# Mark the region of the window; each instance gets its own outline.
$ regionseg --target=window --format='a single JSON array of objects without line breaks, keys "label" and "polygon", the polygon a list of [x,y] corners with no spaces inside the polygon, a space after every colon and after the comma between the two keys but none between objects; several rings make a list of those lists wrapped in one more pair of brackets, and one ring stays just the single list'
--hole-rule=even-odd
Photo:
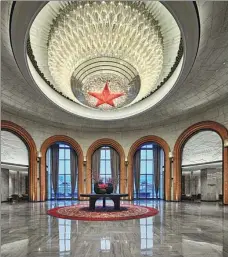
[{"label": "window", "polygon": [[[150,143],[149,143],[140,147],[137,151],[137,157],[136,157],[136,153],[134,157],[134,158],[138,158],[139,158],[139,162],[138,167],[134,166],[134,174],[139,170],[140,172],[139,179],[138,183],[134,183],[134,198],[156,198],[163,199],[164,197],[164,153],[162,149],[156,144]],[[159,181],[158,188],[158,194],[156,194],[155,175],[155,167],[154,151],[159,151],[158,155],[159,161],[156,163],[159,165],[158,170]],[[139,185],[138,192],[137,194],[136,185],[137,184]],[[136,181],[136,174],[134,178]]]},{"label": "window", "polygon": [[112,177],[111,170],[111,163],[110,148],[108,147],[103,147],[99,150],[101,151],[100,158],[100,176],[103,180],[104,183],[107,183],[108,179],[110,179]]},{"label": "window", "polygon": [[[104,146],[100,148],[100,177],[104,183],[107,183],[109,179],[112,179],[111,160],[111,148],[108,146]],[[116,192],[119,192],[119,167],[117,167],[118,184],[117,185]],[[92,192],[94,192],[94,182],[92,179]],[[93,167],[92,168],[93,170]]]},{"label": "window", "polygon": [[71,192],[71,179],[70,160],[70,147],[66,145],[60,144],[59,147],[59,167],[58,186],[58,197],[61,198],[70,198],[72,197]]},{"label": "window", "polygon": [[51,164],[51,152],[49,148],[46,155],[46,159],[47,175],[47,184],[46,182],[47,186],[46,190],[47,194],[48,192],[47,199],[51,199],[54,198],[54,193],[52,181]]},{"label": "window", "polygon": [[[76,177],[76,184],[74,193],[72,196],[71,187],[71,171],[70,162],[71,164],[70,155],[71,147],[65,144],[59,143],[59,156],[58,160],[59,164],[58,183],[57,198],[60,199],[66,199],[73,198],[71,197],[77,198],[77,187],[78,189],[77,180],[77,174]],[[54,199],[55,197],[52,180],[51,161],[51,149],[49,148],[47,152],[47,185],[48,199]]]}]

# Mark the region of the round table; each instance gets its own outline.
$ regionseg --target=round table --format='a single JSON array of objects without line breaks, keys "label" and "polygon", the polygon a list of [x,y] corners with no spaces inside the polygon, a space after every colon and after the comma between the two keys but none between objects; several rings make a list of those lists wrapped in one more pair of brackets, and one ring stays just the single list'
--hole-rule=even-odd
[{"label": "round table", "polygon": [[89,209],[91,210],[95,210],[95,204],[98,199],[103,198],[103,207],[106,207],[106,198],[110,198],[114,203],[114,210],[120,210],[120,198],[122,197],[126,197],[129,195],[127,194],[80,194],[81,197],[89,197]]}]

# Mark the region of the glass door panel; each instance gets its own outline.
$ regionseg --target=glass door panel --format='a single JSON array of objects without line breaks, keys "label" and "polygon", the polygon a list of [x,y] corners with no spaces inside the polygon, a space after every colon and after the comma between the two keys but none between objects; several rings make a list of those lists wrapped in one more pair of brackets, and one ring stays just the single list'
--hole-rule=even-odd
[{"label": "glass door panel", "polygon": [[[78,174],[76,174],[76,182],[75,191],[73,195],[71,193],[71,176],[70,157],[70,153],[71,149],[70,146],[60,143],[62,144],[58,144],[59,146],[59,160],[58,158],[59,163],[58,184],[57,194],[56,195],[57,199],[69,199],[73,197],[76,198],[78,197],[78,181],[77,183],[78,178]],[[55,197],[53,187],[51,169],[51,148],[49,148],[47,152],[47,198],[50,199],[54,199]]]},{"label": "glass door panel", "polygon": [[[139,171],[140,169],[139,184],[140,184],[138,198],[146,199],[148,198],[152,199],[157,197],[155,190],[155,183],[156,173],[154,172],[158,172],[159,180],[160,180],[158,184],[158,198],[163,199],[164,197],[164,153],[162,149],[157,147],[157,145],[152,143],[148,143],[140,147],[137,151],[140,151],[140,166]],[[154,151],[159,151],[155,154],[159,156],[159,152],[160,150],[160,160],[158,165],[159,167],[157,168],[154,158]],[[134,197],[137,198],[136,194],[135,183],[134,184]],[[134,168],[135,171],[137,168]]]}]

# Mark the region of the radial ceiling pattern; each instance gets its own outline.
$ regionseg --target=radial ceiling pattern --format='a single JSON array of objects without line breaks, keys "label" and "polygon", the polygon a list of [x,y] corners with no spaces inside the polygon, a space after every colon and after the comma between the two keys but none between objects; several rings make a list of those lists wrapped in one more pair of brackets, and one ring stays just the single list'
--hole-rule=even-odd
[{"label": "radial ceiling pattern", "polygon": [[[70,100],[87,107],[105,110],[111,110],[117,108],[127,107],[150,95],[163,85],[173,73],[181,60],[183,49],[180,30],[174,18],[164,6],[158,2],[145,3],[138,1],[120,1],[66,2],[58,2],[54,1],[46,4],[37,15],[30,29],[28,44],[28,54],[39,75],[54,89]],[[108,92],[118,95],[111,104],[104,99],[97,104],[97,95],[89,92],[96,92],[107,98],[112,96],[102,94],[105,85],[110,88]]]},{"label": "radial ceiling pattern", "polygon": [[[138,71],[134,64],[127,61],[115,67],[115,71],[120,71],[119,67],[127,66],[126,70],[132,71],[131,76],[122,78],[117,72],[112,74],[120,84],[130,83],[131,78],[140,78],[132,83],[131,91],[118,90],[114,91],[112,83],[108,82],[111,93],[128,93],[128,100],[126,94],[114,100],[115,107],[108,106],[109,110],[103,111],[104,104],[97,108],[98,99],[80,94],[83,85],[87,93],[89,85],[95,81],[98,86],[96,92],[93,88],[90,92],[102,93],[108,78],[104,78],[101,83],[99,79],[91,77],[87,80],[87,84],[82,84],[76,68],[72,72],[69,83],[73,100],[68,100],[61,92],[57,93],[57,89],[48,67],[44,65],[47,60],[41,58],[43,52],[37,55],[34,47],[33,52],[37,65],[45,67],[45,74],[38,73],[33,62],[24,61],[27,51],[26,44],[30,28],[27,24],[32,24],[33,18],[38,16],[44,6],[43,2],[24,2],[16,1],[12,9],[12,2],[2,2],[2,52],[2,110],[8,112],[34,120],[48,124],[76,129],[99,130],[126,130],[152,127],[163,124],[168,124],[180,119],[193,116],[211,106],[216,102],[223,104],[228,95],[227,79],[228,15],[228,2],[197,2],[197,6],[190,2],[162,2],[168,13],[172,13],[181,31],[181,36],[183,40],[183,63],[175,84],[173,78],[174,72],[164,84],[157,83],[158,90],[141,100],[137,99],[142,89],[142,82]],[[158,17],[152,13],[153,19],[158,22],[163,39],[162,44],[164,45],[165,36],[163,30],[164,26],[161,22],[166,20],[157,13]],[[86,60],[83,67],[82,73],[87,76],[85,66],[94,64]],[[37,30],[37,44],[39,47],[41,36],[42,30]],[[30,63],[36,77],[31,80],[31,72],[27,69]],[[101,116],[103,120],[98,119],[97,120],[97,111],[109,114]],[[51,28],[53,20],[45,20],[46,24]],[[200,26],[200,35],[196,9],[198,9]],[[93,114],[88,117],[85,110],[89,110]],[[43,39],[48,41],[49,30]],[[174,85],[171,89],[166,87],[167,83]],[[106,122],[108,116],[116,120]],[[166,58],[163,50],[163,68]],[[44,43],[43,51],[47,51],[47,44]],[[56,17],[57,12],[54,8],[52,14]],[[97,64],[101,63],[102,59],[98,58]],[[30,37],[30,47],[33,41]],[[121,97],[125,102],[120,103]],[[46,77],[48,72],[51,77]],[[42,87],[37,87],[37,82]]]}]

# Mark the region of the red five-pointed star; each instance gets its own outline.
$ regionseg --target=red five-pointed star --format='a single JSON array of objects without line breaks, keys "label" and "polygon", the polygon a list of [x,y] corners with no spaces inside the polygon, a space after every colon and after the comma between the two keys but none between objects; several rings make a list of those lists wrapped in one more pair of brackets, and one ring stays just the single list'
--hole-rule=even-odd
[{"label": "red five-pointed star", "polygon": [[105,103],[110,105],[114,107],[115,107],[113,100],[125,94],[123,93],[111,93],[108,86],[108,82],[106,82],[105,86],[102,92],[101,93],[93,92],[88,92],[88,94],[98,99],[97,104],[96,102],[96,107],[98,107],[100,105],[105,104]]}]

